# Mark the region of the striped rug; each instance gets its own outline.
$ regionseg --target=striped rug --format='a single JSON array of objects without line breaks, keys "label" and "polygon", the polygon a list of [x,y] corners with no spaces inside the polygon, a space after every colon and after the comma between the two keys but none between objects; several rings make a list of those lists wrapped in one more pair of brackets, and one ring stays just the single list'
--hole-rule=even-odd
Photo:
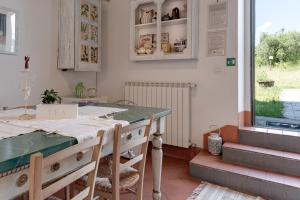
[{"label": "striped rug", "polygon": [[255,197],[238,192],[231,190],[227,188],[212,184],[204,182],[204,183],[199,186],[187,200],[265,200],[259,197]]}]

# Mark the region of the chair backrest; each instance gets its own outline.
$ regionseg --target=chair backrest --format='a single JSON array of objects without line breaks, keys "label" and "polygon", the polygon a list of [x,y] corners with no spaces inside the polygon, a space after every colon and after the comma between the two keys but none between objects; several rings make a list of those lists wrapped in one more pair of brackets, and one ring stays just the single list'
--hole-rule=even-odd
[{"label": "chair backrest", "polygon": [[[125,168],[134,166],[134,165],[138,164],[137,169],[139,173],[141,179],[143,179],[146,160],[146,157],[149,139],[152,121],[152,116],[149,119],[129,125],[123,128],[122,125],[116,125],[114,133],[113,157],[112,174],[112,191],[113,199],[120,199],[119,180],[120,182],[120,171]],[[120,163],[121,154],[129,150],[141,146],[140,154],[125,163]],[[121,143],[122,134],[123,135],[137,130],[143,130],[144,132],[143,136],[140,138],[132,140],[123,145]],[[141,183],[142,185],[142,180]]]},{"label": "chair backrest", "polygon": [[[49,197],[55,193],[68,186],[75,181],[84,176],[88,174],[88,178],[86,187],[76,196],[72,199],[81,200],[83,199],[88,200],[92,200],[94,195],[95,181],[97,173],[100,158],[103,144],[104,131],[99,131],[97,138],[92,139],[80,144],[75,145],[68,148],[45,158],[44,159],[42,153],[37,153],[31,156],[30,163],[30,172],[29,181],[30,185],[29,192],[29,200],[43,200]],[[91,161],[87,164],[80,168],[74,171],[70,171],[67,175],[44,187],[43,188],[42,177],[43,168],[53,166],[60,161],[82,152],[92,149],[92,154]]]}]

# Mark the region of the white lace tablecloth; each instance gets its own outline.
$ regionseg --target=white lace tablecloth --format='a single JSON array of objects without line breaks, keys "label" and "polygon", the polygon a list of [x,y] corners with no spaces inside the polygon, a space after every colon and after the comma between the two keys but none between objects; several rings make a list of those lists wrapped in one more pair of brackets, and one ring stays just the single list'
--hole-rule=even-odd
[{"label": "white lace tablecloth", "polygon": [[[116,124],[121,124],[125,126],[129,124],[129,122],[125,121],[102,118],[99,118],[99,116],[103,116],[119,112],[126,111],[126,109],[112,108],[104,107],[86,106],[79,108],[79,117],[76,119],[48,120],[32,120],[24,121],[18,120],[18,116],[19,116],[25,113],[25,109],[18,109],[5,111],[0,113],[0,139],[2,139],[17,136],[17,135],[29,133],[38,130],[42,130],[51,133],[55,133],[60,134],[64,136],[73,137],[77,139],[79,143],[91,138],[95,138],[99,130],[103,130],[107,132],[113,131]],[[28,110],[26,113],[35,114],[35,110]]]}]

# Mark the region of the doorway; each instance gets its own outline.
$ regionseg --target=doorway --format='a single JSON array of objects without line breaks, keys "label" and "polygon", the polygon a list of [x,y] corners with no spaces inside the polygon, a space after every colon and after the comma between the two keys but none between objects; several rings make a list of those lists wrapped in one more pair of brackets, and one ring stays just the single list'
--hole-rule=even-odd
[{"label": "doorway", "polygon": [[288,129],[298,131],[300,130],[300,27],[299,23],[300,15],[300,0],[257,0],[253,0],[252,11],[252,66],[253,110],[253,119],[255,126]]}]

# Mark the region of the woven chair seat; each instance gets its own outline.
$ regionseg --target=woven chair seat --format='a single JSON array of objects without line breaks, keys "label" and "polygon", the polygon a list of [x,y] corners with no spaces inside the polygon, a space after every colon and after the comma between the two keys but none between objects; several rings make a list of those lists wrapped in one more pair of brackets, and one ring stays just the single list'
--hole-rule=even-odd
[{"label": "woven chair seat", "polygon": [[[139,180],[139,174],[137,170],[133,168],[129,167],[120,172],[120,191],[124,191],[136,185]],[[112,193],[112,186],[111,182],[110,177],[98,177],[97,176],[96,181],[95,189],[99,191],[99,192]],[[85,177],[76,182],[78,183],[77,184],[85,186],[86,184],[87,177]]]},{"label": "woven chair seat", "polygon": [[[47,200],[64,200],[62,199],[54,196],[50,196],[52,197],[47,198]],[[99,200],[99,199],[98,195],[97,197],[94,197],[93,200]]]},{"label": "woven chair seat", "polygon": [[54,196],[50,196],[52,197],[47,198],[47,200],[63,200],[59,198]]}]

